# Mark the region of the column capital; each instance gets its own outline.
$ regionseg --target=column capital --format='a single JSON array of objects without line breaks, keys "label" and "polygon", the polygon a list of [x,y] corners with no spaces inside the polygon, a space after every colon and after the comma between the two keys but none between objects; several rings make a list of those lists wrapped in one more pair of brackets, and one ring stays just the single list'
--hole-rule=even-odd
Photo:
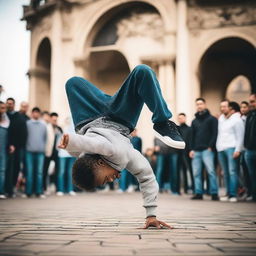
[{"label": "column capital", "polygon": [[175,59],[175,55],[156,54],[152,55],[143,56],[141,57],[141,61],[144,63],[149,63],[151,64],[161,66],[159,65],[173,64]]}]

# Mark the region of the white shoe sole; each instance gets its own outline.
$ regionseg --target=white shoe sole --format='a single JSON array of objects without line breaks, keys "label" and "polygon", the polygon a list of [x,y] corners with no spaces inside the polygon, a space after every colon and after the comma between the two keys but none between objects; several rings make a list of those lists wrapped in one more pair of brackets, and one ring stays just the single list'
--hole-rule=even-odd
[{"label": "white shoe sole", "polygon": [[186,145],[185,142],[181,141],[175,141],[171,139],[171,138],[167,136],[163,136],[156,131],[155,132],[156,137],[166,144],[167,145],[173,148],[180,149],[184,149]]}]

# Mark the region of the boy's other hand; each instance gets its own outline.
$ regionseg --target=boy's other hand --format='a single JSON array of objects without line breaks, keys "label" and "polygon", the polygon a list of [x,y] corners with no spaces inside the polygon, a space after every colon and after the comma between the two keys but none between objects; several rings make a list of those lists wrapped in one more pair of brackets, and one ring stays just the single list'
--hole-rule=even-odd
[{"label": "boy's other hand", "polygon": [[173,227],[170,226],[164,222],[161,221],[156,219],[156,217],[147,217],[146,219],[145,226],[142,228],[147,229],[149,227],[155,227],[159,229],[164,228],[172,229]]},{"label": "boy's other hand", "polygon": [[60,144],[59,143],[58,148],[65,149],[67,147],[69,140],[69,135],[68,134],[64,134],[61,139]]}]

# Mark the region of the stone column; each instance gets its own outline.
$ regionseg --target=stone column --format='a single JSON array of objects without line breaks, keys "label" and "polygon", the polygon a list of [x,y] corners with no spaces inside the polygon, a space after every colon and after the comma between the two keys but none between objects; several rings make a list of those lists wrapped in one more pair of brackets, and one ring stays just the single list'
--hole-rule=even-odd
[{"label": "stone column", "polygon": [[176,114],[175,101],[175,88],[174,73],[174,69],[173,64],[171,60],[165,60],[158,63],[159,69],[159,80],[161,87],[163,95],[167,103],[169,108],[173,114],[174,118]]},{"label": "stone column", "polygon": [[191,87],[189,76],[190,75],[189,68],[188,40],[187,17],[187,4],[186,0],[177,0],[177,30],[176,53],[176,109],[177,113],[184,112],[190,117],[192,113],[191,112],[191,104],[192,102],[190,89]]}]

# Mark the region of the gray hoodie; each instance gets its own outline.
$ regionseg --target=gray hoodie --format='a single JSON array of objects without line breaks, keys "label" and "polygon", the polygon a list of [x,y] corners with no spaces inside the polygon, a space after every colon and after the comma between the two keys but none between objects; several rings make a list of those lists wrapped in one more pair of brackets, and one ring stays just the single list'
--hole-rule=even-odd
[{"label": "gray hoodie", "polygon": [[84,153],[99,154],[110,166],[119,171],[126,169],[138,179],[143,198],[147,216],[156,215],[158,187],[153,171],[147,159],[138,151],[134,149],[130,141],[128,128],[120,124],[107,120],[104,118],[99,118],[81,128],[77,134],[69,134],[69,142],[66,149],[72,156],[81,157]]}]

